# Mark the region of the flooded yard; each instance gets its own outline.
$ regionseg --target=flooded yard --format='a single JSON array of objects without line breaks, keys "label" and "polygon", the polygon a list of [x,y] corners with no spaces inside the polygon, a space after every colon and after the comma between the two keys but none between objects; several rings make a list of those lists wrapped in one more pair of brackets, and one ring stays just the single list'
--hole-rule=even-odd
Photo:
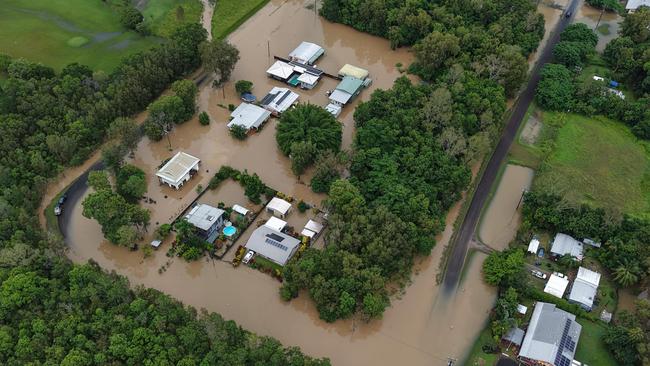
[{"label": "flooded yard", "polygon": [[529,70],[533,68],[541,52],[547,43],[552,31],[562,17],[564,11],[570,0],[542,0],[538,1],[537,12],[543,15],[545,24],[545,32],[543,37],[538,46],[537,51],[529,56]]},{"label": "flooded yard", "polygon": [[574,22],[586,24],[589,28],[595,31],[599,38],[596,48],[597,52],[603,52],[607,43],[618,36],[618,32],[620,28],[620,23],[623,19],[619,14],[612,12],[604,12],[599,9],[593,8],[583,1],[583,3],[576,13]]},{"label": "flooded yard", "polygon": [[[142,254],[106,242],[96,221],[83,218],[80,199],[77,205],[68,208],[72,217],[64,231],[70,248],[69,257],[80,264],[92,258],[107,270],[114,270],[128,277],[132,284],[156,288],[192,306],[218,312],[257,333],[275,337],[285,344],[299,346],[309,355],[329,357],[334,365],[445,365],[447,357],[461,358],[479,333],[494,302],[495,290],[485,285],[481,278],[482,257],[475,258],[468,269],[460,290],[450,300],[441,295],[435,280],[444,248],[451,236],[460,203],[448,214],[446,230],[440,236],[431,256],[419,260],[415,267],[413,281],[385,313],[383,319],[367,323],[355,318],[330,324],[321,321],[307,293],[288,303],[280,300],[278,280],[244,265],[234,269],[228,262],[204,258],[191,264],[165,255],[170,243],[165,243],[152,257],[144,259]],[[206,82],[199,92],[199,110],[208,112],[212,121],[209,126],[201,126],[196,118],[176,127],[170,136],[171,149],[166,139],[156,143],[144,138],[139,144],[134,158],[127,161],[145,170],[148,186],[146,196],[154,202],[142,204],[151,210],[151,223],[145,243],[150,240],[156,227],[172,220],[197,198],[199,186],[206,188],[210,179],[223,164],[258,174],[263,182],[272,188],[314,205],[320,205],[325,196],[309,189],[310,173],[297,178],[291,172],[289,159],[277,149],[275,139],[276,119],[271,119],[260,132],[250,136],[244,141],[233,139],[226,128],[229,112],[225,105],[240,104],[233,87],[237,80],[245,79],[254,82],[254,93],[259,99],[274,86],[285,85],[266,77],[265,71],[273,62],[273,55],[285,56],[303,40],[320,44],[326,51],[317,66],[334,75],[343,64],[349,63],[369,70],[374,83],[338,116],[344,126],[343,147],[349,148],[354,133],[353,112],[358,101],[368,99],[374,88],[389,88],[400,74],[394,64],[408,65],[413,58],[408,49],[390,50],[389,42],[322,19],[305,6],[311,1],[273,0],[245,23],[228,39],[240,49],[240,59],[228,84],[222,89],[213,89]],[[202,159],[199,173],[178,191],[160,185],[155,176],[159,164],[179,151],[183,151]],[[198,200],[204,203],[252,206],[237,183],[226,179],[215,191],[209,191]],[[326,78],[312,91],[294,90],[300,94],[300,101],[324,106],[327,101],[326,91],[334,88],[336,81]],[[289,224],[299,228],[311,217],[296,210],[288,217]],[[169,261],[173,262],[163,274],[157,270]],[[244,244],[250,227],[237,244]]]},{"label": "flooded yard", "polygon": [[520,200],[524,191],[529,189],[533,178],[534,173],[532,169],[516,165],[508,164],[505,169],[502,176],[498,187],[481,221],[479,231],[479,236],[484,243],[493,248],[499,250],[505,249],[514,238],[520,222],[521,212]]}]

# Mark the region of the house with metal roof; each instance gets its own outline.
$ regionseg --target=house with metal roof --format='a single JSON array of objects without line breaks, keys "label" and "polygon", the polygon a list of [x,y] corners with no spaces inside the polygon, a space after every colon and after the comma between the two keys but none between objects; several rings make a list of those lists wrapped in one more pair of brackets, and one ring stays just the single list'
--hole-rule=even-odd
[{"label": "house with metal roof", "polygon": [[529,243],[527,251],[529,253],[533,253],[533,254],[537,253],[538,247],[539,249],[540,243],[539,238],[536,236],[534,236]]},{"label": "house with metal roof", "polygon": [[582,327],[576,320],[576,316],[558,308],[554,304],[541,302],[537,302],[519,352],[519,359],[523,364],[532,365],[570,366],[575,356],[576,347],[578,343]]},{"label": "house with metal roof", "polygon": [[283,267],[299,248],[301,241],[284,233],[275,230],[267,225],[263,225],[256,229],[252,234],[245,246],[246,248]]},{"label": "house with metal roof", "polygon": [[579,267],[577,276],[573,283],[571,291],[568,298],[569,302],[576,303],[586,310],[591,311],[593,307],[597,292],[601,276],[599,272],[592,271],[583,267]]},{"label": "house with metal roof", "polygon": [[630,12],[635,12],[639,7],[643,6],[650,7],[650,0],[628,0],[628,1],[625,7],[626,11],[632,13]]},{"label": "house with metal roof", "polygon": [[361,80],[365,80],[369,75],[369,74],[368,70],[363,69],[359,67],[348,64],[345,64],[339,71],[338,73],[339,77],[343,78],[347,76],[355,77],[356,78]]},{"label": "house with metal roof", "polygon": [[346,104],[359,94],[364,86],[365,86],[363,80],[350,76],[345,76],[335,89],[330,95],[329,98],[332,103],[342,106]]},{"label": "house with metal roof", "polygon": [[268,76],[277,80],[285,82],[291,78],[294,73],[294,67],[288,63],[278,60],[268,68],[266,72]]},{"label": "house with metal roof", "polygon": [[221,209],[205,204],[198,204],[191,209],[184,217],[187,221],[195,227],[198,235],[203,239],[210,243],[214,242],[218,236],[225,223],[224,216],[225,211]]},{"label": "house with metal roof", "polygon": [[567,287],[568,287],[569,281],[566,275],[556,272],[550,276],[548,281],[544,288],[544,292],[548,293],[557,297],[562,298],[565,292]]},{"label": "house with metal roof", "polygon": [[317,59],[325,53],[325,49],[316,44],[309,42],[302,41],[294,50],[289,53],[289,60],[294,61],[310,65],[314,63]]},{"label": "house with metal roof", "polygon": [[512,327],[502,338],[502,340],[508,342],[517,346],[521,346],[525,334],[524,330],[521,329],[516,327]]},{"label": "house with metal roof", "polygon": [[190,180],[194,173],[199,171],[200,159],[184,152],[179,152],[167,162],[163,166],[156,174],[161,184],[166,184],[173,188],[178,189],[186,182]]},{"label": "house with metal roof", "polygon": [[271,112],[258,106],[248,103],[241,103],[230,115],[232,119],[227,125],[229,129],[236,125],[244,127],[246,130],[257,129],[270,118]]},{"label": "house with metal roof", "polygon": [[284,218],[289,212],[291,208],[291,204],[288,202],[278,197],[273,197],[266,206],[266,210],[272,214],[281,218]]},{"label": "house with metal roof", "polygon": [[260,105],[269,111],[274,115],[278,116],[287,110],[298,100],[299,96],[297,93],[295,93],[287,88],[274,87],[260,102]]},{"label": "house with metal roof", "polygon": [[568,254],[580,261],[583,259],[583,243],[579,241],[568,235],[561,233],[557,233],[553,241],[552,246],[550,251],[553,256],[559,257]]}]

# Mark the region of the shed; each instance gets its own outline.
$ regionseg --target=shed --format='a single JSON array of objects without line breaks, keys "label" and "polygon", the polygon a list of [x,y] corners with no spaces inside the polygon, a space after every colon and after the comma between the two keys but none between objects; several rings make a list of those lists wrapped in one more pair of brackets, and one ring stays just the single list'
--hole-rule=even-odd
[{"label": "shed", "polygon": [[275,197],[266,205],[266,210],[271,213],[282,218],[284,218],[289,212],[291,208],[291,204],[283,199]]},{"label": "shed", "polygon": [[515,327],[513,328],[512,328],[504,335],[502,339],[505,341],[510,342],[520,347],[524,339],[525,331],[519,328]]},{"label": "shed", "polygon": [[244,247],[279,265],[284,266],[288,260],[292,257],[300,245],[300,240],[283,233],[274,230],[264,225],[256,229],[252,234]]},{"label": "shed", "polygon": [[539,247],[540,243],[539,239],[537,237],[533,237],[533,238],[530,242],[528,247],[527,252],[535,254],[537,251]]},{"label": "shed", "polygon": [[152,240],[150,244],[154,249],[158,249],[162,243],[162,241],[160,240]]},{"label": "shed", "polygon": [[293,66],[285,62],[278,60],[268,68],[266,72],[268,76],[281,81],[286,81],[294,74],[294,70]]},{"label": "shed", "polygon": [[543,291],[559,298],[562,298],[567,287],[569,282],[568,278],[563,274],[555,272],[550,276],[548,281]]},{"label": "shed", "polygon": [[317,222],[310,219],[305,226],[305,229],[307,229],[313,232],[318,233],[323,230],[323,225]]},{"label": "shed", "polygon": [[340,114],[342,110],[341,106],[337,104],[331,103],[329,103],[325,108],[327,111],[335,117],[338,117]]},{"label": "shed", "polygon": [[187,181],[191,178],[193,172],[195,172],[199,170],[200,159],[183,152],[179,152],[167,162],[156,174],[161,184],[166,184],[173,188],[178,189]]},{"label": "shed", "polygon": [[287,88],[274,87],[260,102],[260,104],[274,115],[278,116],[282,113],[288,109],[298,100],[299,96],[298,94],[293,92]]},{"label": "shed", "polygon": [[586,310],[589,311],[593,308],[593,304],[596,296],[601,276],[599,272],[592,271],[583,267],[579,267],[577,276],[574,282],[570,293],[568,299],[571,302],[579,305]]},{"label": "shed", "polygon": [[287,224],[288,223],[276,217],[272,216],[267,221],[264,225],[276,231],[281,232]]},{"label": "shed", "polygon": [[313,239],[316,235],[316,233],[306,228],[301,231],[301,235],[308,237],[311,239]]},{"label": "shed", "polygon": [[236,125],[241,126],[248,130],[257,129],[270,118],[271,112],[265,109],[249,103],[241,103],[230,115],[232,119],[227,125],[228,129]]},{"label": "shed", "polygon": [[316,44],[309,42],[303,41],[292,51],[288,55],[290,60],[299,62],[311,65],[321,56],[324,54],[325,50],[320,46]]},{"label": "shed", "polygon": [[369,76],[369,74],[368,70],[363,69],[359,67],[348,64],[346,64],[339,70],[338,75],[341,77],[349,76],[354,77],[358,79],[363,80]]},{"label": "shed", "polygon": [[551,249],[551,253],[557,256],[562,256],[568,254],[580,261],[583,259],[583,244],[577,240],[570,236],[562,233],[557,233],[553,241]]},{"label": "shed", "polygon": [[596,248],[600,248],[601,247],[601,243],[589,238],[585,238],[582,240],[583,244],[591,246]]},{"label": "shed", "polygon": [[237,204],[234,204],[232,208],[235,212],[243,216],[246,216],[249,211],[249,210],[244,207]]},{"label": "shed", "polygon": [[522,315],[525,315],[527,312],[528,308],[525,306],[521,304],[518,304],[517,307],[517,312]]}]

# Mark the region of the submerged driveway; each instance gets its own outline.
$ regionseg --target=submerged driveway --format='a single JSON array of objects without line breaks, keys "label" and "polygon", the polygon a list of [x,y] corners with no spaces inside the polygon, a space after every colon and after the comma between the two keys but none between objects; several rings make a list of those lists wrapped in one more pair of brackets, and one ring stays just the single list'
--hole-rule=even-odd
[{"label": "submerged driveway", "polygon": [[[517,100],[500,140],[494,151],[482,176],[477,186],[468,210],[459,229],[454,243],[452,252],[447,264],[446,271],[443,283],[444,292],[448,295],[455,291],[458,285],[466,258],[469,245],[475,234],[478,222],[483,208],[486,203],[493,185],[497,177],[499,168],[506,156],[515,137],[528,108],[534,97],[536,88],[539,82],[541,68],[552,59],[552,50],[559,40],[559,34],[571,23],[572,17],[562,17],[553,31],[536,64],[526,87]],[[565,12],[575,13],[579,0],[572,0]]]}]

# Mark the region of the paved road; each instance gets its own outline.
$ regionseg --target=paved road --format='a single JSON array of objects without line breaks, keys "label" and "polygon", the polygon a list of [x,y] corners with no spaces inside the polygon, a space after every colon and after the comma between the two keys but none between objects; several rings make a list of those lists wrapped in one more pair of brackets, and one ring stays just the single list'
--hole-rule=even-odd
[{"label": "paved road", "polygon": [[[559,40],[559,35],[570,22],[573,17],[567,18],[562,15],[540,56],[537,63],[533,69],[530,79],[524,91],[520,94],[498,144],[492,155],[477,187],[465,217],[454,242],[452,252],[447,264],[443,285],[446,294],[452,293],[457,287],[465,261],[469,245],[474,236],[481,212],[486,202],[492,187],[495,181],[501,164],[505,158],[520,126],[524,116],[535,94],[535,90],[540,79],[539,71],[543,65],[552,59],[552,49]],[[573,15],[581,0],[572,0],[567,9]]]},{"label": "paved road", "polygon": [[69,224],[71,221],[72,213],[72,209],[77,205],[79,201],[85,193],[88,187],[87,182],[89,172],[94,171],[101,170],[105,168],[103,161],[100,160],[94,164],[74,181],[66,191],[67,198],[64,204],[62,213],[58,218],[58,223],[59,229],[65,240],[68,236],[69,230]]}]

